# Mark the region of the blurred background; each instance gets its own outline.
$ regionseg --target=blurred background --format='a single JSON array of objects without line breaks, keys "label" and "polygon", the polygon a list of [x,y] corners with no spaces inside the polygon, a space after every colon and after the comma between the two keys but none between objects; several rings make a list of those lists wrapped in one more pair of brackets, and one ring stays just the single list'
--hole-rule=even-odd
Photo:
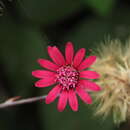
[{"label": "blurred background", "polygon": [[[37,79],[33,78],[30,71],[40,68],[37,62],[36,62],[38,58],[48,58],[46,49],[47,45],[56,45],[63,50],[64,46],[67,41],[72,41],[74,44],[76,49],[83,47],[87,49],[87,53],[90,53],[88,49],[95,49],[101,41],[103,41],[109,37],[112,39],[117,37],[123,41],[127,39],[130,35],[130,0],[0,0],[0,102],[2,102],[13,96],[21,96],[24,98],[43,95],[47,94],[50,88],[43,89],[34,87],[34,83]],[[85,104],[79,101],[80,106],[78,112],[72,112],[68,106],[63,113],[58,112],[56,108],[57,100],[55,102],[49,105],[45,105],[44,101],[35,103],[18,106],[4,109],[0,109],[0,130],[74,130],[118,130],[116,129],[124,130],[128,130],[127,126],[124,122],[120,127],[116,127],[113,123],[112,117],[111,116],[104,120],[100,117],[96,117],[93,115],[94,111],[94,107]]]}]

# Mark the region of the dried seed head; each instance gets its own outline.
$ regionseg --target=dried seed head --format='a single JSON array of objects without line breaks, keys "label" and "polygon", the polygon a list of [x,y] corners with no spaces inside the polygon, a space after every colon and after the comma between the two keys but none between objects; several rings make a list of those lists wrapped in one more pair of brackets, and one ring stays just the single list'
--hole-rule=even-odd
[{"label": "dried seed head", "polygon": [[107,115],[112,113],[113,114],[113,118],[115,123],[118,124],[127,120],[128,119],[130,119],[130,40],[127,41],[125,45],[121,44],[121,41],[117,40],[109,40],[104,44],[102,43],[100,47],[97,50],[98,53],[96,54],[98,55],[96,63],[93,67],[94,69],[95,70],[100,73],[101,77],[97,82],[101,87],[102,85],[102,91],[98,92],[100,93],[95,93],[94,96],[98,102],[98,106],[97,109],[96,114],[107,116]]}]

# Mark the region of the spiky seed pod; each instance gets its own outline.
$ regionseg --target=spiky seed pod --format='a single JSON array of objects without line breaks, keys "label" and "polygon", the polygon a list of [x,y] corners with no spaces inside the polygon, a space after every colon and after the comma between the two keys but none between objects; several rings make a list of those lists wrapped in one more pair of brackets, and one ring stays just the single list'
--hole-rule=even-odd
[{"label": "spiky seed pod", "polygon": [[116,124],[120,124],[122,122],[127,121],[125,120],[130,119],[130,40],[127,41],[126,44],[123,45],[120,40],[107,40],[104,44],[102,43],[97,50],[97,53],[96,53],[98,57],[96,63],[93,67],[101,76],[97,82],[102,88],[102,91],[98,92],[100,93],[95,93],[94,96],[98,104],[96,112],[97,115],[103,115],[105,118],[108,114],[112,114],[113,116],[114,121]]}]

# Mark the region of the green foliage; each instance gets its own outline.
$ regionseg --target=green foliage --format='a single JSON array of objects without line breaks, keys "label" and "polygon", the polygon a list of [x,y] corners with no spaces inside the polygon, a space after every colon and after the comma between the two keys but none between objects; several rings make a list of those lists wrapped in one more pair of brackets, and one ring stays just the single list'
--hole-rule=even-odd
[{"label": "green foliage", "polygon": [[[45,128],[48,130],[70,130],[74,129],[77,130],[81,129],[98,130],[115,130],[114,125],[111,121],[113,119],[109,118],[107,118],[104,122],[100,117],[98,118],[93,116],[93,111],[92,106],[86,105],[79,100],[79,111],[77,112],[73,112],[68,106],[64,112],[59,112],[56,110],[57,100],[56,102],[49,105],[40,105],[39,103],[39,116],[41,120],[40,121],[42,125],[43,119],[46,126]],[[47,118],[44,118],[45,117]]]},{"label": "green foliage", "polygon": [[95,12],[96,12],[100,15],[104,15],[103,16],[108,14],[113,8],[113,7],[115,4],[115,0],[84,0],[85,3],[89,6],[93,8]]},{"label": "green foliage", "polygon": [[32,91],[30,91],[32,88],[32,84],[31,82],[32,78],[31,73],[32,69],[35,69],[36,62],[37,58],[44,55],[44,45],[45,43],[41,36],[41,35],[36,28],[33,28],[22,25],[24,24],[15,23],[8,15],[7,17],[5,16],[0,23],[0,41],[1,45],[0,50],[0,57],[2,61],[3,66],[5,66],[6,70],[6,75],[10,83],[10,86],[13,91],[14,95],[27,95]]},{"label": "green foliage", "polygon": [[17,3],[18,7],[19,5],[19,10],[22,16],[35,24],[41,24],[45,26],[46,25],[51,24],[55,24],[57,21],[62,20],[63,20],[69,16],[70,16],[76,11],[80,9],[81,7],[80,3],[77,1],[74,2],[73,0],[55,0],[24,0],[18,0]]}]

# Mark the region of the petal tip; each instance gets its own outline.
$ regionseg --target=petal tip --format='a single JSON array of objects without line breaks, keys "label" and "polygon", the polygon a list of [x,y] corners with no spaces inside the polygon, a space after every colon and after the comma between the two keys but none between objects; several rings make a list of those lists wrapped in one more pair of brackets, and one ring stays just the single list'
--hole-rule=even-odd
[{"label": "petal tip", "polygon": [[35,71],[32,71],[32,76],[34,72]]},{"label": "petal tip", "polygon": [[35,76],[35,71],[32,71],[31,75],[32,73],[32,76],[36,77]]},{"label": "petal tip", "polygon": [[58,107],[58,110],[59,112],[63,112],[64,109],[59,109]]},{"label": "petal tip", "polygon": [[92,98],[91,97],[87,99],[86,102],[88,104],[92,104]]},{"label": "petal tip", "polygon": [[91,57],[95,60],[97,59],[97,56],[96,57],[95,55]]},{"label": "petal tip", "polygon": [[43,59],[40,58],[36,61],[40,64]]},{"label": "petal tip", "polygon": [[88,104],[92,104],[92,100],[90,100],[86,103]]},{"label": "petal tip", "polygon": [[50,46],[48,46],[47,49],[48,51],[53,48]]},{"label": "petal tip", "polygon": [[73,111],[76,112],[78,111],[78,106],[77,108],[73,108]]},{"label": "petal tip", "polygon": [[73,48],[73,43],[69,41],[69,42],[66,43],[66,47],[71,48]]},{"label": "petal tip", "polygon": [[39,79],[36,83],[35,81],[35,85],[34,83],[35,87],[39,87],[40,88],[44,87],[41,83]]},{"label": "petal tip", "polygon": [[99,79],[101,77],[100,74],[97,73],[97,77],[95,78]]},{"label": "petal tip", "polygon": [[81,48],[81,53],[85,52],[87,50],[85,48]]},{"label": "petal tip", "polygon": [[35,87],[39,87],[39,85],[36,81],[35,86]]},{"label": "petal tip", "polygon": [[65,44],[70,45],[74,44],[70,41],[69,41]]},{"label": "petal tip", "polygon": [[46,96],[45,102],[46,104],[50,104],[50,102]]},{"label": "petal tip", "polygon": [[101,91],[102,89],[103,88],[99,87],[98,86],[97,91]]}]

